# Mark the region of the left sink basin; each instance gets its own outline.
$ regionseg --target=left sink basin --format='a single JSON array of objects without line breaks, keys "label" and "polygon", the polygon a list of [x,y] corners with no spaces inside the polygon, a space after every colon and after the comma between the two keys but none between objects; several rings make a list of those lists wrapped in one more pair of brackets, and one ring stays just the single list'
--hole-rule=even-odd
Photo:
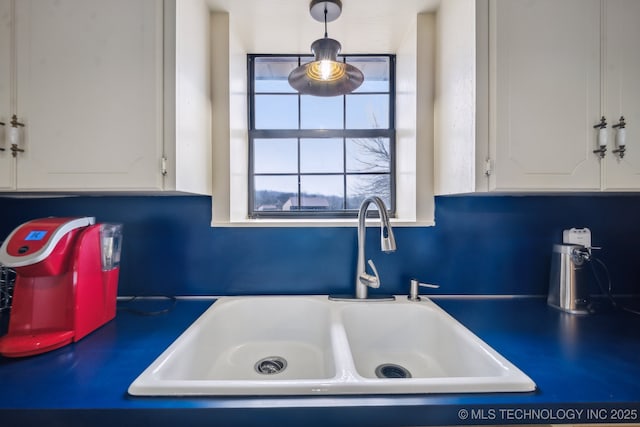
[{"label": "left sink basin", "polygon": [[135,395],[270,394],[299,394],[310,393],[324,380],[336,375],[330,331],[330,312],[326,304],[314,297],[300,297],[293,301],[287,297],[242,297],[238,298],[221,298],[188,328],[129,388],[129,393]]}]

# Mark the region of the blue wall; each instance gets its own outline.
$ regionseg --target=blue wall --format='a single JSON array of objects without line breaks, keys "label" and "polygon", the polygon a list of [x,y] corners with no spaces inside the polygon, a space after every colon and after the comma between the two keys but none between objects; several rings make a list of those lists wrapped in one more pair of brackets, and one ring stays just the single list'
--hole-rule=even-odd
[{"label": "blue wall", "polygon": [[[19,224],[30,219],[46,216],[96,216],[100,222],[120,222],[124,224],[123,256],[119,295],[219,295],[297,293],[350,293],[355,272],[356,228],[210,228],[211,198],[202,196],[154,197],[131,196],[121,197],[106,196],[39,199],[0,198],[0,241]],[[596,254],[609,266],[616,294],[640,294],[640,264],[636,241],[640,238],[640,195],[584,195],[579,196],[456,196],[436,198],[436,227],[395,228],[398,251],[387,255],[379,251],[378,227],[369,229],[367,256],[374,260],[382,277],[383,293],[407,293],[410,278],[442,285],[436,293],[455,294],[546,294],[552,243],[560,243],[563,228],[588,227],[592,230],[594,246],[604,247]]]}]

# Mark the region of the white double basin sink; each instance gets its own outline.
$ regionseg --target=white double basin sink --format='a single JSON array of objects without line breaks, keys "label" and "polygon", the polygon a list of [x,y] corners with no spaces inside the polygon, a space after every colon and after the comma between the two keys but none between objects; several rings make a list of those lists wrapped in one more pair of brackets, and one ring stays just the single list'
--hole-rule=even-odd
[{"label": "white double basin sink", "polygon": [[536,389],[531,379],[426,297],[417,302],[409,301],[406,296],[397,296],[394,301],[341,302],[329,300],[327,296],[249,296],[251,297],[221,297],[160,355],[129,387],[129,394],[145,396],[300,395],[495,392],[527,392]]}]

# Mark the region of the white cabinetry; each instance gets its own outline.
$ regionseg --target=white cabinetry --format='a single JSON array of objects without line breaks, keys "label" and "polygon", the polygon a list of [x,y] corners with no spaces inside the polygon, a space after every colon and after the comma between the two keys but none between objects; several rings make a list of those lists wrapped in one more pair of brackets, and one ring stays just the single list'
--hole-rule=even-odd
[{"label": "white cabinetry", "polygon": [[534,1],[510,0],[490,2],[490,46],[495,46],[490,57],[490,99],[491,134],[490,157],[494,163],[489,177],[491,189],[501,190],[520,189],[573,189],[600,190],[599,157],[592,152],[596,145],[596,133],[592,126],[600,120],[600,0],[538,0]]},{"label": "white cabinetry", "polygon": [[[176,171],[182,143],[193,152],[195,141],[178,141],[175,131],[179,115],[175,113],[180,82],[175,73],[176,32],[170,30],[165,44],[164,21],[175,23],[176,13],[174,3],[160,0],[0,0],[3,9],[8,7],[13,27],[9,43],[1,42],[2,64],[9,63],[10,104],[7,109],[2,88],[4,83],[0,83],[0,121],[15,114],[24,125],[20,149],[14,158],[8,149],[2,153],[2,166],[8,163],[13,172],[7,178],[2,167],[0,187],[20,191],[138,191],[181,190]],[[210,184],[210,169],[197,176],[198,183],[183,190],[206,193]],[[198,141],[203,159],[208,160],[208,148]],[[13,53],[10,61],[4,61],[6,49]],[[200,168],[191,168],[193,174],[201,173]],[[7,81],[2,70],[0,77]]]},{"label": "white cabinetry", "polygon": [[[618,123],[621,116],[625,117],[627,148],[622,159],[617,155],[607,153],[604,166],[606,171],[604,185],[607,190],[640,190],[640,50],[637,45],[640,40],[640,0],[604,0],[603,21],[605,31],[603,56],[604,60],[603,114],[607,117],[610,126]],[[610,139],[614,140],[616,132],[611,130]],[[616,146],[611,140],[610,151]]]},{"label": "white cabinetry", "polygon": [[164,152],[166,171],[162,189],[212,195],[212,147],[211,39],[211,18],[207,0],[164,0],[165,15],[164,28]]},{"label": "white cabinetry", "polygon": [[[480,191],[569,191],[640,190],[640,136],[633,127],[640,123],[640,84],[635,79],[640,73],[640,53],[632,46],[639,36],[640,2],[632,0],[453,0],[476,8],[475,17],[467,24],[466,45],[461,54],[450,50],[450,43],[439,46],[444,57],[467,55],[475,68],[467,75],[472,87],[473,108],[462,109],[471,119],[453,126],[440,117],[440,134],[436,137],[436,193],[443,194]],[[626,120],[627,150],[623,158],[614,152],[616,131],[612,127],[623,114]],[[598,146],[596,125],[602,115],[607,117],[608,149],[603,159],[593,152]],[[437,85],[440,103],[444,105],[455,97],[444,76]],[[468,19],[449,9],[440,9],[446,15],[439,19],[443,24]],[[472,153],[472,159],[448,156],[447,152],[460,152],[460,146]],[[467,139],[452,138],[461,128],[469,129]],[[451,24],[439,26],[445,41],[452,28]],[[464,171],[462,182],[448,170]],[[460,113],[453,107],[448,107],[441,115]],[[441,76],[449,73],[451,69],[440,69]]]},{"label": "white cabinetry", "polygon": [[[6,126],[10,119],[10,104],[11,92],[10,83],[11,69],[10,65],[11,61],[11,7],[10,0],[0,0],[0,121]],[[0,191],[4,190],[10,187],[12,182],[12,177],[14,173],[12,160],[5,138],[5,131],[4,126],[0,126]]]}]

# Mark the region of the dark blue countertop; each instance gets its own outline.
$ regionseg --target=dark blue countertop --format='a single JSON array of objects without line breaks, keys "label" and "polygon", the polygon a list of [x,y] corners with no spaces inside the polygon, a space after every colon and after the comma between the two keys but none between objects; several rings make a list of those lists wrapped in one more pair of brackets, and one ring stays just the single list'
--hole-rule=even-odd
[{"label": "dark blue countertop", "polygon": [[548,307],[544,298],[445,298],[434,300],[467,327],[531,377],[539,388],[529,393],[281,397],[148,398],[128,396],[126,391],[129,385],[168,345],[210,305],[211,301],[179,300],[171,312],[161,316],[143,316],[127,311],[119,311],[116,319],[77,343],[49,353],[24,359],[0,358],[0,424],[4,426],[46,425],[51,426],[176,426],[258,425],[355,426],[402,426],[467,424],[602,423],[640,422],[640,317],[624,311],[613,311],[587,316],[568,315]]}]

